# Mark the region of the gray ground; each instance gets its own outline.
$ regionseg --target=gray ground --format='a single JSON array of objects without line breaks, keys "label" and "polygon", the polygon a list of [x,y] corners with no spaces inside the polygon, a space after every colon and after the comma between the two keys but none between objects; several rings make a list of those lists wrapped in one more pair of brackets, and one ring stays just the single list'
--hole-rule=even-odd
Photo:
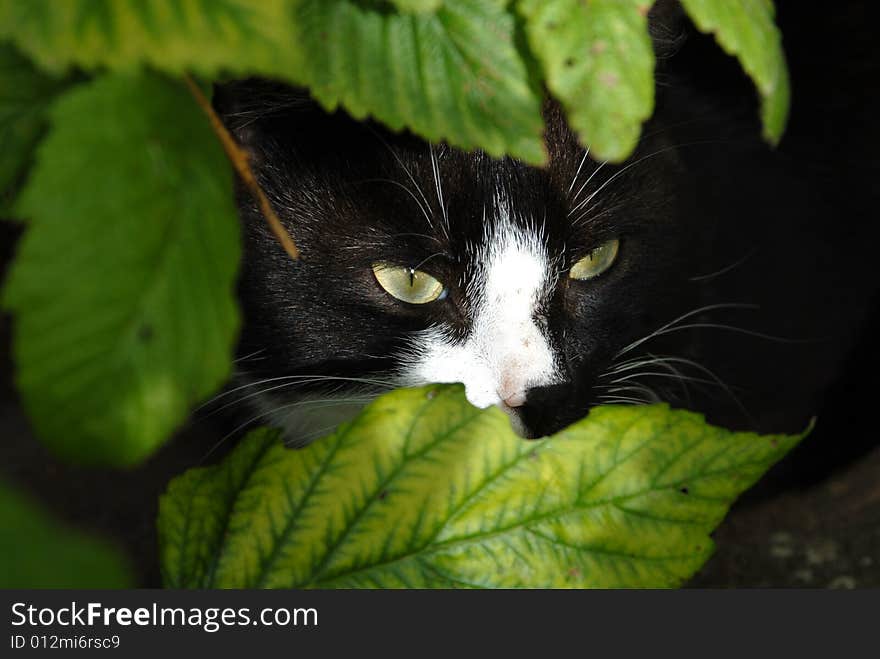
[{"label": "gray ground", "polygon": [[692,583],[697,586],[716,587],[799,587],[844,588],[880,587],[880,447],[819,485],[802,491],[790,491],[763,502],[734,510],[715,534],[718,551]]}]

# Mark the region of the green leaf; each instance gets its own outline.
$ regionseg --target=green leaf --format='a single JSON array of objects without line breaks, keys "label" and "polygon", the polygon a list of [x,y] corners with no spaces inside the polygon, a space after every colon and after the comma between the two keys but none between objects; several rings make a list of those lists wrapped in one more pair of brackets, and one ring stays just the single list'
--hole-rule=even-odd
[{"label": "green leaf", "polygon": [[254,71],[270,72],[289,67],[289,27],[288,0],[191,0],[184,2],[177,0],[62,0],[0,0],[0,39],[9,38],[44,69],[57,72],[66,70],[75,65],[90,70],[99,68],[132,69],[144,63],[171,73],[195,72],[209,76],[224,72],[247,74]]},{"label": "green leaf", "polygon": [[714,547],[708,534],[721,521],[732,501],[801,438],[734,433],[708,426],[698,414],[661,407],[596,407],[587,418],[548,439],[530,442],[514,436],[506,416],[497,409],[478,410],[466,403],[460,385],[395,391],[380,398],[352,422],[301,450],[287,450],[273,430],[253,431],[220,466],[193,469],[172,481],[160,502],[159,526],[161,561],[166,587],[654,587],[679,585],[702,565]]},{"label": "green leaf", "polygon": [[131,588],[133,579],[127,562],[117,549],[102,539],[65,526],[51,518],[40,506],[6,484],[0,481],[0,528],[4,529],[0,537],[0,588]]},{"label": "green leaf", "polygon": [[653,0],[518,0],[518,9],[526,20],[525,28],[529,44],[542,66],[548,89],[564,106],[571,125],[597,158],[618,162],[623,160],[636,148],[643,121],[650,117],[654,106],[654,56],[647,30],[647,12]]},{"label": "green leaf", "polygon": [[420,13],[424,13],[436,11],[440,7],[444,0],[392,0],[392,3],[400,10],[405,12]]},{"label": "green leaf", "polygon": [[433,141],[445,140],[465,149],[481,148],[495,157],[507,154],[539,165],[547,159],[542,139],[541,92],[530,80],[527,65],[515,44],[515,19],[498,0],[463,0],[444,4],[436,13],[411,15],[372,10],[353,0],[294,0],[293,42],[300,45],[303,55],[295,75],[328,110],[341,105],[357,119],[372,115],[395,130],[407,127]]},{"label": "green leaf", "polygon": [[0,44],[0,145],[0,216],[6,212],[32,161],[33,152],[46,127],[45,110],[50,101],[66,86],[66,82],[42,74],[35,70],[28,60],[7,44]]},{"label": "green leaf", "polygon": [[309,86],[317,99],[329,110],[341,105],[358,119],[370,115],[398,130],[406,127],[433,141],[445,140],[465,149],[480,148],[495,156],[512,155],[536,164],[545,162],[540,88],[530,79],[527,64],[514,42],[515,20],[500,0],[462,0],[444,5],[437,0],[396,0],[392,3],[351,0],[218,0],[117,2],[113,0],[71,0],[61,3],[50,0],[0,0],[0,38],[10,38],[42,67],[55,72],[69,67],[130,69],[144,63],[173,74],[191,70],[211,77],[220,73],[266,75]]},{"label": "green leaf", "polygon": [[215,391],[229,375],[238,319],[233,290],[240,253],[238,221],[228,164],[207,121],[183,85],[152,74],[103,76],[60,97],[49,112],[53,127],[38,149],[37,162],[15,209],[29,224],[4,292],[4,306],[15,313],[13,347],[19,390],[36,430],[59,455],[83,461],[131,464],[152,453],[185,417],[190,406]]},{"label": "green leaf", "polygon": [[785,129],[790,101],[790,83],[779,31],[774,22],[774,5],[772,0],[682,0],[682,5],[701,32],[714,33],[717,41],[728,54],[736,56],[745,70],[756,84],[762,103],[761,113],[765,139],[774,144],[778,143]]}]

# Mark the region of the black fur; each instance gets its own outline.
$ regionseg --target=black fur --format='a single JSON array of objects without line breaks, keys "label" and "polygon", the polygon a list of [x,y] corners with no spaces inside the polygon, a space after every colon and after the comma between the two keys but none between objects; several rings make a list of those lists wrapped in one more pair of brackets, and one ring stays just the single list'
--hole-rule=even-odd
[{"label": "black fur", "polygon": [[[572,227],[568,189],[584,153],[552,102],[545,110],[550,163],[545,170],[441,146],[435,146],[450,223],[446,233],[425,221],[417,200],[403,187],[420,187],[435,219],[441,216],[427,143],[408,134],[394,134],[375,124],[321,111],[300,91],[252,79],[218,88],[216,104],[239,139],[252,151],[258,177],[303,255],[293,263],[278,245],[250,197],[240,192],[246,244],[240,295],[246,320],[240,354],[260,353],[260,359],[242,364],[252,380],[299,374],[383,378],[393,373],[408,334],[441,320],[466,337],[471,315],[460,289],[472,273],[473,246],[482,240],[484,209],[496,186],[503,186],[522,222],[546,218],[548,244],[563,275],[572,262],[610,236],[622,240],[619,260],[607,275],[586,284],[563,277],[545,316],[551,334],[566,356],[566,384],[530,394],[523,416],[531,436],[547,434],[582,416],[598,399],[597,379],[621,348],[690,310],[720,303],[755,304],[759,309],[719,309],[694,316],[688,324],[727,324],[776,339],[711,326],[676,332],[647,343],[640,352],[677,355],[709,370],[687,374],[709,382],[684,386],[666,373],[640,379],[675,404],[698,409],[720,424],[765,430],[798,430],[818,408],[819,395],[849,347],[874,281],[866,272],[867,246],[846,237],[849,229],[831,220],[853,201],[826,188],[829,172],[791,156],[830,133],[845,134],[830,114],[805,129],[796,103],[788,140],[775,153],[761,140],[751,83],[711,43],[692,34],[684,43],[677,4],[663,2],[655,8],[653,34],[664,65],[658,76],[658,106],[634,155],[622,166],[602,168],[586,193],[609,181],[584,221]],[[386,295],[373,278],[370,265],[377,260],[421,266],[451,287],[447,300],[422,307],[407,306]],[[276,391],[273,405],[314,388],[327,391],[327,382]],[[579,182],[599,165],[589,160]]]}]

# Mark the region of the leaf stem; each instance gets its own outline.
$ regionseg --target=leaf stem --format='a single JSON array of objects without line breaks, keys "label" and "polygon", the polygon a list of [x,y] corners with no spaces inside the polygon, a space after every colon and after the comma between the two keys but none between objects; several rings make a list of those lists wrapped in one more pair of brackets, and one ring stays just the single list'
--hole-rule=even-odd
[{"label": "leaf stem", "polygon": [[257,202],[263,215],[272,231],[279,242],[291,259],[296,260],[300,259],[300,253],[293,239],[284,227],[271,205],[265,193],[259,184],[249,164],[250,156],[247,150],[238,144],[229,132],[201,90],[189,75],[185,73],[184,80],[192,95],[207,116],[215,133],[219,139],[228,158],[239,176]]}]

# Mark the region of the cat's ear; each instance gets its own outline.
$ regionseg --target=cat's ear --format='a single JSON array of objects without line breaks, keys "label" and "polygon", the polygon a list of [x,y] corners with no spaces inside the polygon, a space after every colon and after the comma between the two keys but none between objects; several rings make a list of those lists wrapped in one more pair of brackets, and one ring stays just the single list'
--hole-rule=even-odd
[{"label": "cat's ear", "polygon": [[657,59],[661,61],[674,55],[684,42],[687,33],[686,28],[686,20],[684,12],[678,0],[657,0],[651,8],[648,14],[648,20],[649,30]]},{"label": "cat's ear", "polygon": [[249,78],[215,85],[212,103],[221,119],[240,144],[248,146],[258,139],[260,130],[264,122],[283,116],[301,112],[305,114],[319,111],[317,105],[311,98],[306,89],[282,84],[258,78]]}]

